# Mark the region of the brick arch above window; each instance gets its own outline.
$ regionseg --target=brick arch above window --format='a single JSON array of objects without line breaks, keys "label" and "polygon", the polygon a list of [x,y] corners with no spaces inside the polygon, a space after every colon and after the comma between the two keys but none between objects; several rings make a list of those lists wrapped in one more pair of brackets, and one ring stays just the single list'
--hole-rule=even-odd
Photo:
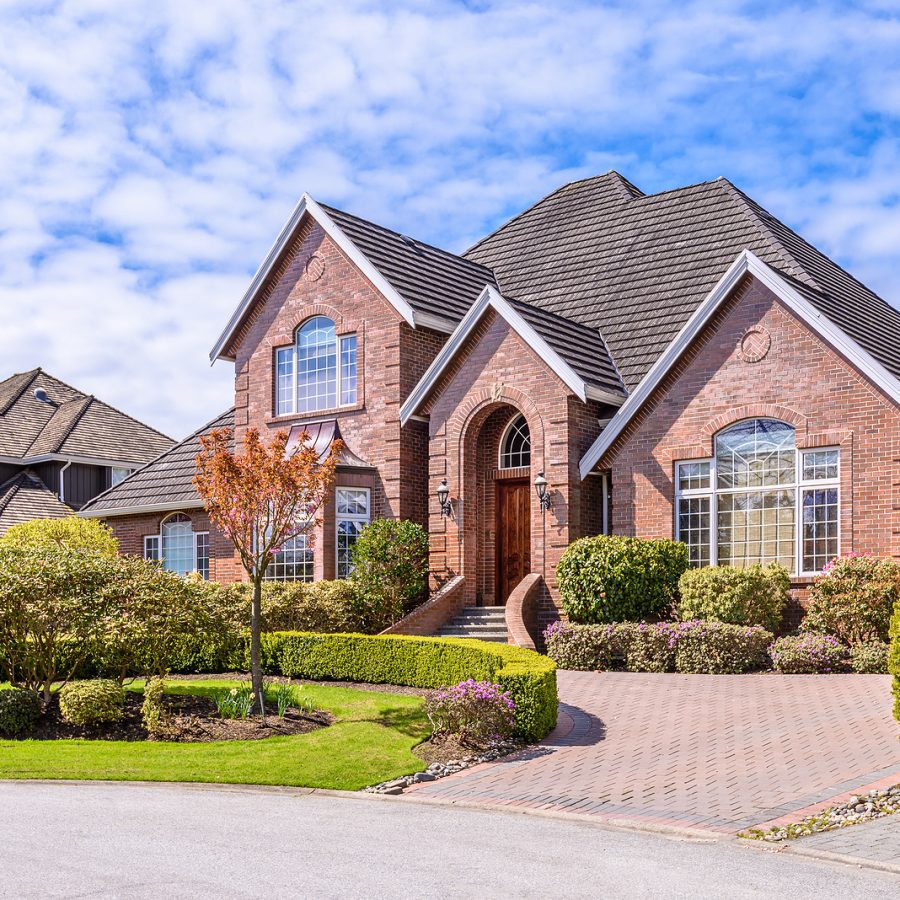
[{"label": "brick arch above window", "polygon": [[787,407],[776,404],[766,403],[752,403],[733,408],[719,415],[705,423],[701,429],[703,439],[704,453],[712,450],[715,436],[725,429],[742,421],[753,419],[769,419],[783,422],[793,427],[798,435],[798,439],[808,431],[808,419],[800,413]]}]

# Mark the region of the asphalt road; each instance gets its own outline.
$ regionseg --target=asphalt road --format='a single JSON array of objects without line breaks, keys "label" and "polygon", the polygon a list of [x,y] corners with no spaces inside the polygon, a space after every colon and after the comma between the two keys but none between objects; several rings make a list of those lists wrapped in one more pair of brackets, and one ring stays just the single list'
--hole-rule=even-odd
[{"label": "asphalt road", "polygon": [[0,787],[0,896],[13,898],[52,897],[83,898],[405,897],[778,898],[895,898],[900,895],[900,879],[888,874],[778,853],[729,841],[698,841],[519,814],[424,805],[407,800],[260,790],[161,785],[1,782]]}]

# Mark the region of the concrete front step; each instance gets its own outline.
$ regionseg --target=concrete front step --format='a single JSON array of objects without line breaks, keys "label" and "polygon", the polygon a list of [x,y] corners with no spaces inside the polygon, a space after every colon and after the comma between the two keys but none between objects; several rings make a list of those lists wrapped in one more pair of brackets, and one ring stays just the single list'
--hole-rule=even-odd
[{"label": "concrete front step", "polygon": [[507,642],[507,633],[505,623],[505,606],[493,606],[491,607],[466,607],[453,619],[445,625],[438,629],[438,636],[459,637],[465,637],[502,643]]},{"label": "concrete front step", "polygon": [[447,637],[468,638],[492,642],[503,643],[507,643],[507,635],[506,631],[495,631],[476,633],[462,629],[453,629],[446,627],[439,630],[438,637]]}]

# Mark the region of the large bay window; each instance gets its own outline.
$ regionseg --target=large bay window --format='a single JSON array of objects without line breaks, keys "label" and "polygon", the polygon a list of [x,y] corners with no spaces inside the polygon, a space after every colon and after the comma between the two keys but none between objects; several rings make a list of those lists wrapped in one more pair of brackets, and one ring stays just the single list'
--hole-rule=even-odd
[{"label": "large bay window", "polygon": [[740,567],[778,562],[794,574],[814,574],[839,553],[839,450],[831,448],[797,450],[794,429],[781,421],[758,419],[738,423],[716,435],[713,459],[677,463],[675,470],[676,492],[676,537],[687,544],[692,565],[720,564]]},{"label": "large bay window", "polygon": [[159,562],[163,568],[181,575],[197,571],[204,579],[209,579],[209,532],[193,532],[191,519],[186,514],[178,513],[163,520],[158,534],[144,536],[144,558]]},{"label": "large bay window", "polygon": [[297,331],[294,345],[277,350],[275,363],[276,415],[302,414],[356,404],[357,399],[357,335],[336,336],[334,322],[325,316],[316,316],[306,321]]},{"label": "large bay window", "polygon": [[370,520],[370,491],[366,488],[336,487],[336,526],[337,530],[336,541],[337,564],[336,573],[337,578],[346,578],[352,573],[352,549],[362,529]]}]

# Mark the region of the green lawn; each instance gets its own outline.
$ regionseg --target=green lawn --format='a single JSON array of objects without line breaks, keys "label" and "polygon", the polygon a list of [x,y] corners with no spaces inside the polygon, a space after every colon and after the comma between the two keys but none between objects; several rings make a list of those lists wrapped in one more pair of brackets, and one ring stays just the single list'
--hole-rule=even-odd
[{"label": "green lawn", "polygon": [[[37,778],[272,784],[353,790],[425,769],[425,765],[411,750],[430,733],[419,696],[391,694],[338,687],[306,685],[302,692],[316,707],[331,712],[338,720],[331,726],[307,734],[250,741],[229,741],[201,744],[70,740],[48,741],[0,741],[0,778],[14,779]],[[231,681],[171,681],[168,686],[171,693],[204,694],[238,684]]]}]

